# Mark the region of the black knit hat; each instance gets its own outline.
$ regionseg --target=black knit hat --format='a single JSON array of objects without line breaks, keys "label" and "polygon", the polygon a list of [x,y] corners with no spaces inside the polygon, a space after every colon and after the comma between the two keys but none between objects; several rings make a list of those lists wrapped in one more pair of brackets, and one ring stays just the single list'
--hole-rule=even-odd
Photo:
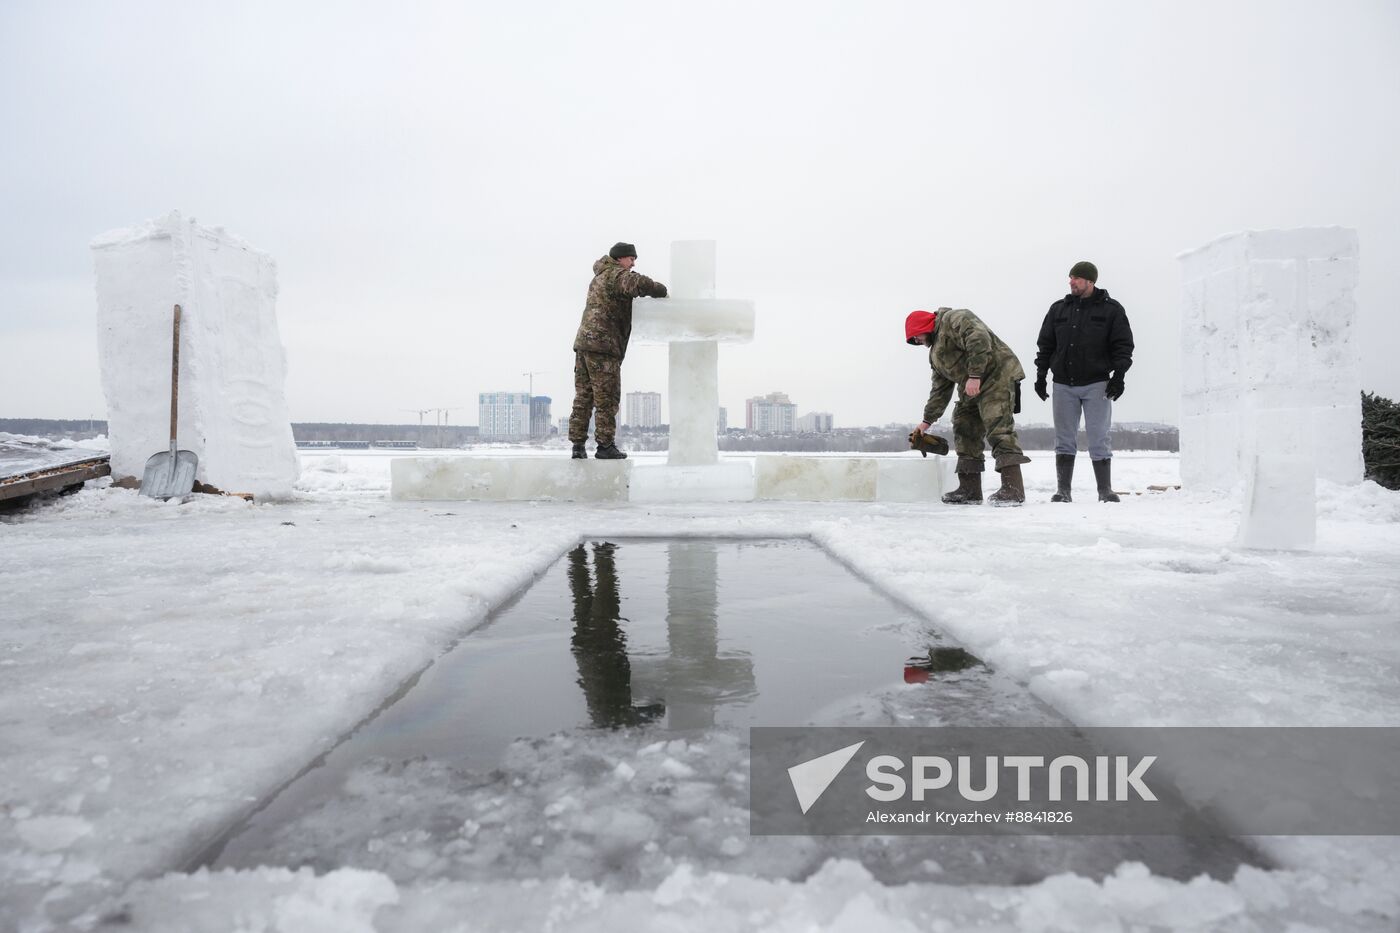
[{"label": "black knit hat", "polygon": [[617,242],[609,251],[609,256],[615,260],[625,257],[637,258],[637,254],[635,246],[631,244],[623,242]]},{"label": "black knit hat", "polygon": [[1092,283],[1097,283],[1098,271],[1096,267],[1093,263],[1086,261],[1079,261],[1073,265],[1068,274],[1072,277],[1077,277],[1085,279]]}]

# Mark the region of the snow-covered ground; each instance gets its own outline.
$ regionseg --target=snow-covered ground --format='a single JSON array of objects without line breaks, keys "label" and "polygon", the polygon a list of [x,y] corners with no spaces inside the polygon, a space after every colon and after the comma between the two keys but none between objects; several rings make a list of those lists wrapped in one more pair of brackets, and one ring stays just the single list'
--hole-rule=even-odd
[{"label": "snow-covered ground", "polygon": [[[1233,544],[1240,517],[1236,501],[1145,489],[1178,482],[1175,454],[1122,454],[1115,459],[1115,488],[1134,493],[1115,506],[1094,502],[1083,459],[1073,505],[1049,505],[1054,457],[1033,452],[1022,510],[846,502],[586,507],[554,503],[398,503],[388,500],[387,452],[304,453],[297,499],[268,505],[207,496],[163,504],[97,481],[81,492],[2,519],[3,586],[0,621],[0,929],[41,930],[109,924],[112,929],[324,931],[461,929],[670,930],[1393,930],[1400,927],[1400,838],[1267,838],[1254,841],[1281,869],[1241,868],[1233,880],[1168,880],[1128,862],[1104,880],[1067,874],[1019,887],[940,885],[935,864],[924,881],[885,887],[855,860],[834,860],[802,882],[750,873],[744,843],[717,836],[716,852],[734,857],[732,870],[678,860],[628,886],[543,872],[532,878],[413,879],[412,871],[256,869],[185,874],[175,870],[371,712],[401,684],[587,535],[808,536],[1074,721],[1084,725],[1400,725],[1400,495],[1374,486],[1319,486],[1318,545],[1311,553],[1240,551]],[[574,787],[603,838],[638,844],[625,790]],[[674,762],[742,751],[682,742],[663,757]],[[411,858],[433,857],[403,840],[384,840]],[[628,768],[639,775],[652,766],[639,752]]]}]

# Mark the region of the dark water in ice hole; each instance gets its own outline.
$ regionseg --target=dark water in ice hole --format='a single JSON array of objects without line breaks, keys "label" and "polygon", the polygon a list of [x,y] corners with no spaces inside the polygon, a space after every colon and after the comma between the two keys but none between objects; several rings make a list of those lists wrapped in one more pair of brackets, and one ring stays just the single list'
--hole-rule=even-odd
[{"label": "dark water in ice hole", "polygon": [[[582,544],[438,660],[404,691],[241,825],[210,846],[195,862],[217,868],[309,864],[321,871],[344,865],[383,870],[397,880],[525,878],[560,872],[614,884],[647,883],[648,856],[639,849],[551,862],[543,824],[519,831],[546,854],[512,842],[494,851],[454,835],[519,788],[523,777],[501,769],[509,746],[517,737],[577,735],[564,749],[600,748],[604,756],[631,737],[641,745],[681,736],[699,741],[713,732],[743,734],[754,725],[1068,725],[1021,686],[987,667],[806,540],[615,540]],[[694,828],[663,825],[656,831],[667,836],[666,853],[702,867],[779,877],[804,878],[829,857],[855,858],[885,882],[1026,883],[1066,870],[1100,878],[1126,860],[1142,861],[1159,874],[1187,879],[1203,872],[1228,879],[1240,863],[1263,864],[1259,856],[1232,839],[1162,837],[747,837],[741,842],[684,838]],[[725,811],[718,805],[699,825],[715,825]],[[612,798],[602,806],[628,812],[628,800]],[[348,790],[367,779],[373,791]],[[433,856],[435,844],[453,856]]]}]

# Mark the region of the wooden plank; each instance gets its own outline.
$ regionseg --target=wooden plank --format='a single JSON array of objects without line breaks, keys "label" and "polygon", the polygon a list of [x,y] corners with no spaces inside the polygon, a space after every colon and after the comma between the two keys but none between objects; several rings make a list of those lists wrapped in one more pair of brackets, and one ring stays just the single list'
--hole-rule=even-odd
[{"label": "wooden plank", "polygon": [[9,478],[0,483],[0,501],[7,500],[82,484],[87,480],[110,474],[110,467],[106,457],[81,464],[41,471],[34,471],[21,477]]}]

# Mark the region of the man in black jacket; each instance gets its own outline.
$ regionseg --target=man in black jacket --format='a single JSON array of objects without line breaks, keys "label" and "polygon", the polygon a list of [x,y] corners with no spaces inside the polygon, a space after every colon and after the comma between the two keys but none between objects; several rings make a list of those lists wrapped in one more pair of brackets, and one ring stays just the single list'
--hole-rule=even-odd
[{"label": "man in black jacket", "polygon": [[1092,262],[1076,262],[1069,272],[1070,293],[1050,307],[1038,336],[1036,395],[1047,400],[1047,370],[1052,371],[1055,385],[1052,409],[1055,423],[1057,488],[1051,502],[1070,502],[1079,425],[1082,414],[1100,501],[1119,502],[1119,497],[1111,488],[1110,404],[1124,392],[1124,375],[1132,363],[1134,343],[1125,309],[1104,290],[1096,287],[1098,271]]}]

